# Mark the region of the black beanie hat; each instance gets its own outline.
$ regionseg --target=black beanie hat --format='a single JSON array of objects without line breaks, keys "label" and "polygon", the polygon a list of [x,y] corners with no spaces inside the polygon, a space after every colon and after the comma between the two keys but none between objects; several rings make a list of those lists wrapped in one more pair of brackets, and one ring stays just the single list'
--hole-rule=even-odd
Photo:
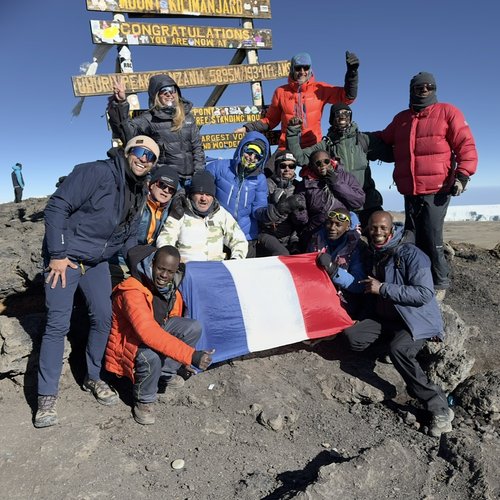
[{"label": "black beanie hat", "polygon": [[204,170],[195,173],[191,180],[191,184],[189,188],[189,194],[202,193],[207,194],[215,197],[216,189],[214,176],[209,172]]},{"label": "black beanie hat", "polygon": [[410,84],[410,90],[413,86],[418,85],[420,85],[426,83],[432,84],[436,87],[436,82],[434,77],[431,73],[425,72],[420,72],[412,78]]},{"label": "black beanie hat", "polygon": [[154,183],[161,179],[164,182],[168,185],[173,187],[177,190],[179,182],[179,178],[178,174],[176,170],[169,166],[164,165],[154,170],[151,176],[150,183]]},{"label": "black beanie hat", "polygon": [[330,125],[334,125],[335,121],[335,113],[338,111],[343,110],[347,110],[352,112],[351,108],[346,104],[342,103],[336,103],[331,106],[330,110],[330,114],[329,121]]}]

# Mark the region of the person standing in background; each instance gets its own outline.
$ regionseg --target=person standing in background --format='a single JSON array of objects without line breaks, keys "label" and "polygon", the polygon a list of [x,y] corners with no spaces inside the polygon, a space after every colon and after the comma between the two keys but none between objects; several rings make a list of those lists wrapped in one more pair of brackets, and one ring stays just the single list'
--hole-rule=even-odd
[{"label": "person standing in background", "polygon": [[12,168],[13,172],[11,174],[12,181],[14,189],[15,203],[21,203],[22,199],[23,190],[25,185],[24,180],[22,173],[22,163],[16,163]]}]

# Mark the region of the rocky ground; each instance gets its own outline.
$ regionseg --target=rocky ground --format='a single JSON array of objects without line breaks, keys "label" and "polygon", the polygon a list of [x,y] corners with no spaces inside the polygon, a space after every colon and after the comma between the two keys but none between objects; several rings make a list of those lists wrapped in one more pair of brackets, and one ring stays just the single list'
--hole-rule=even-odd
[{"label": "rocky ground", "polygon": [[[28,200],[21,205],[0,204],[0,225],[2,229],[0,293],[3,313],[0,317],[0,482],[4,499],[58,498],[267,499],[390,499],[494,499],[500,497],[498,466],[500,458],[500,377],[499,309],[500,247],[500,223],[491,226],[486,233],[492,241],[474,240],[485,248],[467,243],[480,223],[465,224],[463,232],[455,235],[449,249],[453,268],[453,285],[442,307],[449,337],[444,345],[431,344],[422,356],[431,376],[451,392],[455,405],[455,431],[438,439],[427,436],[427,417],[406,392],[394,368],[368,355],[360,357],[347,352],[341,337],[314,345],[298,344],[221,364],[187,380],[185,388],[163,394],[157,405],[157,424],[147,427],[136,424],[131,415],[130,385],[123,381],[116,381],[122,399],[117,407],[103,407],[78,387],[82,380],[82,339],[86,325],[78,320],[73,325],[58,406],[60,425],[37,431],[32,424],[32,412],[35,399],[33,369],[36,364],[36,349],[44,318],[40,289],[40,243],[43,232],[42,211],[45,200]],[[184,467],[175,470],[171,463],[178,458],[184,460]],[[76,305],[76,318],[82,305]]]}]

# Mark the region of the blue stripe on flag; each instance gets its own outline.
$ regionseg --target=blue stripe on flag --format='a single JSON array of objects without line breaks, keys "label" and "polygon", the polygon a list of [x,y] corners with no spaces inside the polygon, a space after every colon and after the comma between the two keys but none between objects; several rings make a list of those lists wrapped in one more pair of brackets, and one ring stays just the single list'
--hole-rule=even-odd
[{"label": "blue stripe on flag", "polygon": [[233,278],[230,273],[222,262],[191,262],[187,263],[185,276],[181,284],[180,289],[190,317],[199,320],[203,327],[203,333],[196,347],[197,350],[206,350],[215,349],[212,362],[217,362],[248,354],[249,350],[241,308]]}]

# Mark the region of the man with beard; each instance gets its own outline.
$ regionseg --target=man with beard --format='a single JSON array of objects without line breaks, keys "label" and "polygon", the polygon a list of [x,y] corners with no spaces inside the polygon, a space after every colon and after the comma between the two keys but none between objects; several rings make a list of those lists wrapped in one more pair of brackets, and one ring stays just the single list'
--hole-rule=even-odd
[{"label": "man with beard", "polygon": [[56,408],[59,381],[63,362],[64,338],[69,331],[75,291],[79,287],[85,298],[89,312],[90,328],[86,351],[87,373],[82,387],[93,394],[98,402],[106,406],[118,403],[118,395],[101,377],[101,365],[111,325],[111,282],[108,259],[123,247],[125,256],[131,245],[135,244],[139,214],[145,199],[145,177],[151,170],[158,159],[159,147],[150,137],[136,136],[128,142],[124,150],[112,149],[108,154],[110,159],[78,165],[50,198],[45,209],[45,234],[43,250],[46,267],[44,275],[47,313],[47,322],[40,349],[38,377],[38,405],[34,423],[35,427],[48,427],[58,423]]}]

